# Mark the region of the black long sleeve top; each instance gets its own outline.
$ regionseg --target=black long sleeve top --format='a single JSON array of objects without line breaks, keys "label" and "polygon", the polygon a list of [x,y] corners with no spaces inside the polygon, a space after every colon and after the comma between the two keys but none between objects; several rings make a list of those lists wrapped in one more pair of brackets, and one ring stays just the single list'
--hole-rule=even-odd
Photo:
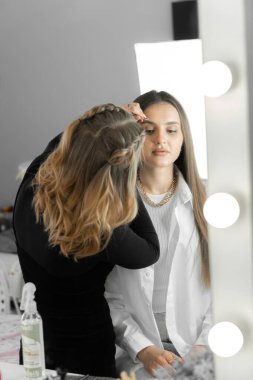
[{"label": "black long sleeve top", "polygon": [[48,243],[48,236],[44,229],[43,224],[37,223],[32,205],[33,189],[31,182],[40,165],[55,148],[59,142],[61,134],[49,143],[44,152],[33,161],[27,170],[17,194],[14,209],[13,225],[15,234],[18,254],[25,282],[33,282],[36,287],[35,297],[37,302],[38,310],[43,319],[46,364],[47,368],[65,367],[71,372],[101,376],[115,376],[115,339],[109,309],[104,296],[104,284],[107,276],[115,264],[132,269],[137,269],[151,265],[159,259],[159,245],[156,233],[145,207],[139,199],[139,213],[130,225],[124,225],[115,229],[108,245],[104,250],[94,255],[75,261],[60,254],[59,246],[51,247]]}]

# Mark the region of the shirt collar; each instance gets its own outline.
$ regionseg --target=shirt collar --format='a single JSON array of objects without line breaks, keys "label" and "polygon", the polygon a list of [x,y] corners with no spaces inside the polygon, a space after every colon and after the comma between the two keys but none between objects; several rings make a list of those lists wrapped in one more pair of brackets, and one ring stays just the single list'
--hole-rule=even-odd
[{"label": "shirt collar", "polygon": [[191,206],[193,206],[192,195],[191,191],[183,176],[181,172],[177,169],[177,173],[178,177],[177,185],[176,189],[175,194],[184,204],[188,202],[192,203],[191,204]]}]

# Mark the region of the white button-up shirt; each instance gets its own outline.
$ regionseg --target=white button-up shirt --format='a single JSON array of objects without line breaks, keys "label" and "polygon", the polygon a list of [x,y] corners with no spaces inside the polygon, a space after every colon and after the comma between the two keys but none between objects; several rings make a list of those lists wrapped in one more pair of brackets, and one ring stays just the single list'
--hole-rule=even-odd
[{"label": "white button-up shirt", "polygon": [[[177,187],[177,196],[175,208],[175,216],[170,222],[178,224],[179,234],[172,261],[166,299],[166,309],[165,322],[170,339],[181,356],[185,356],[194,345],[207,345],[207,335],[212,323],[211,316],[211,299],[210,290],[204,286],[201,280],[201,263],[199,237],[195,223],[192,206],[192,196],[189,188],[180,172]],[[117,343],[125,352],[121,351],[118,360],[123,362],[122,366],[125,370],[136,369],[133,364],[139,362],[136,356],[143,348],[153,345],[163,348],[158,329],[152,309],[152,301],[154,282],[154,265],[147,268],[132,270],[116,266],[107,278],[105,295],[110,307],[112,320],[114,325]],[[170,226],[171,230],[176,226]],[[132,367],[128,365],[132,361]]]}]

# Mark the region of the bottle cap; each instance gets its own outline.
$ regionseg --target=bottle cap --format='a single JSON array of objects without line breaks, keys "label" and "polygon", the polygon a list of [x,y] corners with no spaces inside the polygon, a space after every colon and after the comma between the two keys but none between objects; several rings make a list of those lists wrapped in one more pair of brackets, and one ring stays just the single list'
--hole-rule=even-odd
[{"label": "bottle cap", "polygon": [[27,313],[35,313],[37,312],[37,308],[36,303],[34,300],[34,294],[36,290],[36,288],[34,284],[30,282],[29,282],[25,284],[23,288],[21,301],[20,310],[24,310]]}]

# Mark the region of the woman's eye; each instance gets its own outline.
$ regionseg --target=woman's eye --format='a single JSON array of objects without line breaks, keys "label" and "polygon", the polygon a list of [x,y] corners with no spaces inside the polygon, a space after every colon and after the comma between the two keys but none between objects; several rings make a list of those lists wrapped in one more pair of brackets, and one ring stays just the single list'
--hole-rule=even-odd
[{"label": "woman's eye", "polygon": [[147,135],[149,135],[153,134],[154,130],[152,129],[146,129],[145,131]]},{"label": "woman's eye", "polygon": [[177,130],[175,129],[170,129],[169,128],[168,133],[172,134],[177,132]]}]

